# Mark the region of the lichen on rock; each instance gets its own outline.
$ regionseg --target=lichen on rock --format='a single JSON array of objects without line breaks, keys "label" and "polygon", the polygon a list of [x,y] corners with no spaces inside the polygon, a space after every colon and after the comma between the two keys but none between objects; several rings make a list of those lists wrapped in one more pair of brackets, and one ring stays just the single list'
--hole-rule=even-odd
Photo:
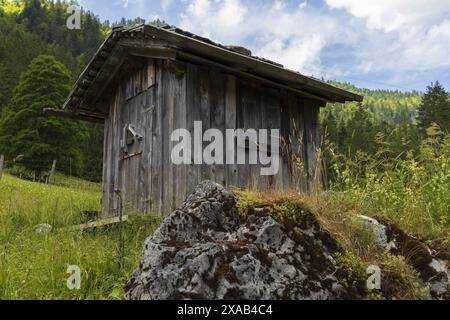
[{"label": "lichen on rock", "polygon": [[346,288],[338,279],[339,268],[334,258],[339,246],[311,215],[303,226],[288,228],[276,221],[268,214],[260,211],[249,214],[245,217],[240,215],[236,206],[237,198],[234,193],[211,181],[205,181],[199,184],[183,204],[165,219],[159,229],[146,240],[141,263],[132,276],[126,287],[126,299],[316,299],[334,299],[359,298],[359,293],[353,288]]}]

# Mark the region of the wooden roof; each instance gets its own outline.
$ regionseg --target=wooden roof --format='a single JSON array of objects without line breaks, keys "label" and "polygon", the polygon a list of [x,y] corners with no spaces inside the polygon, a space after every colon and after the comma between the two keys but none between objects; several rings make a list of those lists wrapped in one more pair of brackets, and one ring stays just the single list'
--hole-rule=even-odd
[{"label": "wooden roof", "polygon": [[72,112],[89,114],[102,117],[102,113],[96,107],[109,83],[114,79],[121,66],[129,55],[148,57],[177,59],[213,65],[224,69],[228,72],[251,78],[293,91],[305,97],[328,102],[362,101],[363,97],[348,91],[338,88],[319,80],[285,68],[280,64],[261,58],[253,56],[238,47],[227,47],[210,40],[171,26],[156,27],[149,25],[138,25],[136,26],[115,28],[102,45],[78,79],[65,103],[63,108]]}]

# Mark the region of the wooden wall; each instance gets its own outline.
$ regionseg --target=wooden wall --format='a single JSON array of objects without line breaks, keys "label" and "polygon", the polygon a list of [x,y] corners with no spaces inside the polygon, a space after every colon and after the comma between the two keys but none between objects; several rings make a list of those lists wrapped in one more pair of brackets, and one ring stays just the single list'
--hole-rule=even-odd
[{"label": "wooden wall", "polygon": [[[119,83],[111,95],[110,110],[105,126],[103,207],[106,214],[114,214],[118,206],[118,199],[113,190],[118,189],[127,203],[140,212],[165,215],[183,201],[196,184],[206,178],[228,186],[268,188],[292,188],[307,189],[311,181],[310,175],[316,168],[315,149],[318,144],[318,114],[320,102],[304,99],[285,91],[268,87],[224,73],[217,69],[178,61],[164,60],[149,60],[143,64],[128,70],[121,75]],[[240,128],[245,129],[280,129],[282,136],[282,164],[277,176],[260,176],[260,165],[173,165],[170,159],[171,150],[175,143],[170,141],[170,136],[174,129],[185,128],[194,136],[194,121],[203,121],[203,132],[209,128],[226,129]],[[128,154],[124,154],[121,149],[125,126],[131,124],[144,138],[127,147]]]}]

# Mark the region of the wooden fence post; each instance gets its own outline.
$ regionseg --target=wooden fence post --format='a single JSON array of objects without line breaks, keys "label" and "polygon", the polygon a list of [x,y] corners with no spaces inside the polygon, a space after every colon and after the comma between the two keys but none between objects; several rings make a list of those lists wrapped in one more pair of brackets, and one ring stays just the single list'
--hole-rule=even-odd
[{"label": "wooden fence post", "polygon": [[52,166],[51,170],[49,174],[48,180],[48,184],[50,184],[54,183],[54,172],[55,174],[57,160],[54,160]]},{"label": "wooden fence post", "polygon": [[5,155],[0,155],[0,180],[1,180],[3,172],[4,156]]}]

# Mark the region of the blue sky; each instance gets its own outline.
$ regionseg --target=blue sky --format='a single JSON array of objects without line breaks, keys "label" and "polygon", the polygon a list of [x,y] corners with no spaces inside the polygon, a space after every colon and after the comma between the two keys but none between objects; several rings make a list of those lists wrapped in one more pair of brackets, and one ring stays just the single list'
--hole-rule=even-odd
[{"label": "blue sky", "polygon": [[79,0],[82,6],[98,15],[102,20],[119,21],[122,17],[133,18],[139,16],[148,20],[159,18],[169,23],[224,44],[242,45],[252,50],[253,54],[277,61],[294,70],[321,78],[350,82],[362,87],[407,90],[423,90],[432,82],[438,80],[450,91],[450,0],[227,0]]}]

